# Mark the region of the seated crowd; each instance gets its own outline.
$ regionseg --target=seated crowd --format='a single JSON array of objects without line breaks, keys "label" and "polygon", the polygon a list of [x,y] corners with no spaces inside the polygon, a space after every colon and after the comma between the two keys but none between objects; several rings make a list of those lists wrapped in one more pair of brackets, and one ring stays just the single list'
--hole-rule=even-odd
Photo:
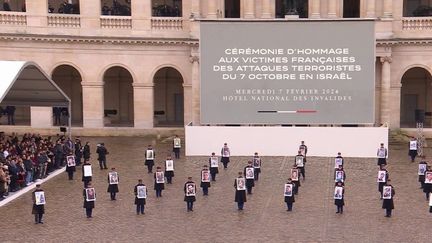
[{"label": "seated crowd", "polygon": [[21,139],[14,133],[7,137],[2,131],[0,134],[0,201],[4,199],[11,192],[17,191],[31,184],[37,180],[47,177],[51,172],[64,166],[66,156],[73,153],[74,149],[74,143],[69,139],[58,135],[55,138],[51,137],[42,138],[39,134],[32,134],[28,133],[23,135]]}]

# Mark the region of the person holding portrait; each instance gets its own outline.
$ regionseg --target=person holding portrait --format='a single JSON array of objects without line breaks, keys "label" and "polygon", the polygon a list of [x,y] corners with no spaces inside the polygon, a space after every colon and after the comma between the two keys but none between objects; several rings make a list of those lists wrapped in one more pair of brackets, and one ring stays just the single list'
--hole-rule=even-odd
[{"label": "person holding portrait", "polygon": [[235,195],[235,202],[237,202],[238,210],[243,210],[244,206],[244,203],[247,202],[245,186],[238,186],[239,183],[243,183],[244,181],[243,173],[242,172],[238,172],[238,176],[234,181]]},{"label": "person holding portrait", "polygon": [[112,201],[115,200],[116,200],[116,193],[120,192],[119,191],[118,187],[119,179],[118,173],[116,171],[114,167],[112,169],[111,167],[111,172],[108,173],[108,185],[107,192],[110,193],[110,197]]},{"label": "person holding portrait", "polygon": [[201,171],[201,180],[200,187],[201,187],[203,192],[203,196],[207,196],[208,194],[208,188],[211,187],[210,178],[209,179],[210,173],[210,172],[207,165],[204,165],[202,170]]},{"label": "person holding portrait", "polygon": [[392,211],[394,208],[394,204],[393,200],[395,193],[394,187],[392,186],[390,182],[392,180],[388,179],[387,180],[385,186],[387,186],[391,188],[389,193],[391,194],[388,196],[384,196],[385,191],[382,194],[383,201],[382,208],[386,210],[386,214],[385,217],[391,217]]},{"label": "person holding portrait", "polygon": [[[43,219],[43,215],[45,212],[44,206],[46,200],[44,194],[40,192],[43,192],[43,189],[41,189],[41,185],[37,183],[36,188],[32,193],[32,202],[33,200],[32,214],[34,215],[35,223],[36,224],[43,224],[42,217]],[[39,198],[37,198],[37,194],[41,194],[39,196]]]}]

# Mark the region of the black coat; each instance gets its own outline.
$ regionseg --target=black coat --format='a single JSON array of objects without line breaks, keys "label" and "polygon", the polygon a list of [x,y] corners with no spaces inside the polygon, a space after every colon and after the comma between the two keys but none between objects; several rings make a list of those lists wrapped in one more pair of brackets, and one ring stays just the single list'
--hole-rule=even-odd
[{"label": "black coat", "polygon": [[234,180],[234,188],[236,189],[235,194],[235,202],[247,202],[246,195],[246,190],[237,190],[237,180]]},{"label": "black coat", "polygon": [[184,201],[187,202],[194,202],[196,201],[196,197],[194,196],[186,196],[187,184],[190,183],[194,183],[195,191],[196,193],[196,186],[194,182],[192,181],[187,181],[184,185],[184,194],[185,192]]},{"label": "black coat", "polygon": [[393,200],[395,193],[395,191],[392,185],[391,195],[391,199],[383,199],[383,201],[382,208],[385,209],[394,209],[394,205]]},{"label": "black coat", "polygon": [[86,144],[83,149],[83,156],[85,160],[90,159],[90,154],[91,154],[90,150],[90,146],[87,144]]},{"label": "black coat", "polygon": [[69,172],[75,172],[76,170],[76,166],[67,166],[66,164],[66,171]]},{"label": "black coat", "polygon": [[[138,198],[137,195],[138,195],[137,188],[139,186],[146,186],[143,184],[138,184],[134,187],[135,201],[135,205],[145,205],[146,203],[146,199],[144,198]],[[146,191],[147,193],[147,189],[146,187]]]},{"label": "black coat", "polygon": [[165,183],[156,183],[156,173],[154,173],[154,180],[155,178],[154,185],[154,190],[164,190],[164,187]]},{"label": "black coat", "polygon": [[33,205],[32,210],[32,214],[43,214],[45,213],[44,209],[44,205],[36,205],[35,192],[40,191],[44,191],[41,189],[35,189],[37,190],[33,191],[32,195]]},{"label": "black coat", "polygon": [[106,161],[106,156],[108,153],[107,149],[102,145],[101,145],[97,147],[96,153],[98,153],[98,161]]},{"label": "black coat", "polygon": [[90,209],[90,208],[94,208],[95,206],[95,201],[87,201],[86,198],[86,191],[84,188],[83,193],[84,200],[83,207],[83,208]]},{"label": "black coat", "polygon": [[[117,193],[119,192],[118,185],[119,184],[109,184],[110,180],[109,179],[109,174],[108,176],[108,185],[109,183],[107,190],[107,192],[112,193]],[[118,180],[119,182],[119,177]]]}]

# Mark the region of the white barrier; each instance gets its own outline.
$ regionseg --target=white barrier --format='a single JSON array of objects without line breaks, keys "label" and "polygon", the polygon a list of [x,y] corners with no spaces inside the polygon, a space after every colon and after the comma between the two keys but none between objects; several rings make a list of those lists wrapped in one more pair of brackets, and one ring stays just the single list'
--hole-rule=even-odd
[{"label": "white barrier", "polygon": [[301,141],[305,141],[305,143],[308,147],[308,156],[336,157],[337,152],[341,152],[343,157],[376,157],[376,153],[380,143],[384,143],[386,148],[388,145],[388,128],[384,127],[244,127],[202,126],[185,126],[185,133],[186,149],[185,151],[187,156],[204,156],[209,155],[213,152],[220,156],[220,151],[224,143],[226,142],[231,151],[231,155],[236,156],[252,156],[254,152],[258,152],[262,156],[292,156],[296,155]]}]

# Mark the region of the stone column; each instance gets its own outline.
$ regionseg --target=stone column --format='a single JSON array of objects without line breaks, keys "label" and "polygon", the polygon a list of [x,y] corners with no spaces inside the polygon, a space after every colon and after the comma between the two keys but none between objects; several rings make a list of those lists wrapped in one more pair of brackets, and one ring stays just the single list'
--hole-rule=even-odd
[{"label": "stone column", "polygon": [[104,82],[81,82],[82,86],[83,98],[83,127],[88,128],[100,128],[104,127]]},{"label": "stone column", "polygon": [[191,84],[183,83],[184,101],[184,125],[186,125],[193,121],[193,113],[192,115],[193,109],[193,95],[192,86]]},{"label": "stone column", "polygon": [[383,18],[393,18],[393,9],[392,11],[393,5],[393,0],[383,0]]},{"label": "stone column", "polygon": [[244,18],[247,19],[251,19],[255,18],[255,0],[247,0],[243,1],[244,5],[245,5],[244,12]]},{"label": "stone column", "polygon": [[272,17],[271,15],[270,4],[271,6],[270,1],[271,0],[262,0],[262,11],[261,18],[267,19]]},{"label": "stone column", "polygon": [[134,128],[153,128],[154,124],[154,98],[153,100],[154,92],[154,84],[150,83],[133,83],[134,110]]},{"label": "stone column", "polygon": [[337,11],[336,4],[336,0],[328,0],[328,18],[335,18],[337,17],[336,13]]},{"label": "stone column", "polygon": [[375,12],[375,8],[376,0],[367,0],[367,8],[366,17],[369,18],[375,18],[376,16]]},{"label": "stone column", "polygon": [[140,1],[132,0],[131,3],[131,9],[132,23],[133,29],[142,30],[150,30],[151,28],[152,7],[151,2],[153,1]]},{"label": "stone column", "polygon": [[320,1],[322,0],[313,0],[311,1],[312,5],[311,8],[311,12],[312,12],[310,17],[313,18],[321,18],[321,10]]},{"label": "stone column", "polygon": [[80,9],[81,23],[81,27],[89,32],[94,33],[94,30],[100,28],[101,5],[101,0],[86,0],[84,1],[80,1]]},{"label": "stone column", "polygon": [[200,8],[200,4],[201,0],[191,0],[191,14],[192,14],[194,18],[200,18],[201,16]]},{"label": "stone column", "polygon": [[192,119],[193,125],[199,125],[200,123],[200,85],[199,64],[199,57],[198,48],[193,48],[191,54],[190,58],[190,62],[192,63],[192,112]]},{"label": "stone column", "polygon": [[401,90],[402,86],[400,82],[396,85],[391,86],[390,91],[390,98],[388,98],[394,102],[391,102],[390,112],[391,116],[389,117],[390,121],[389,124],[390,129],[399,128],[400,128],[400,122],[401,112],[400,108],[401,94]]},{"label": "stone column", "polygon": [[381,57],[380,60],[382,64],[381,77],[381,92],[380,113],[380,120],[381,124],[390,123],[390,104],[391,82],[391,66],[392,58],[388,56],[384,57]]},{"label": "stone column", "polygon": [[48,10],[48,0],[26,0],[25,2],[26,6],[27,22],[27,26],[44,27],[46,27],[48,22],[47,20]]},{"label": "stone column", "polygon": [[208,9],[207,18],[210,19],[216,19],[217,17],[217,0],[208,0]]}]

